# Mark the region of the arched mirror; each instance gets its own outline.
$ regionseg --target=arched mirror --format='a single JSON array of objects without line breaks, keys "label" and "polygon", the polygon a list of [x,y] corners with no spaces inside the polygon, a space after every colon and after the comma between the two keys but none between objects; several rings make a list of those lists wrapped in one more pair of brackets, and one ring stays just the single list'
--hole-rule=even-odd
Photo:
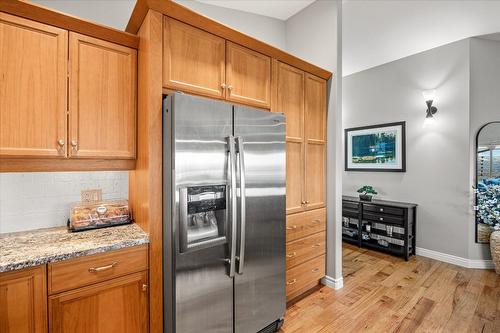
[{"label": "arched mirror", "polygon": [[489,243],[490,233],[495,229],[500,229],[500,121],[489,123],[483,126],[479,131],[476,138],[476,233],[476,242],[481,243]]}]

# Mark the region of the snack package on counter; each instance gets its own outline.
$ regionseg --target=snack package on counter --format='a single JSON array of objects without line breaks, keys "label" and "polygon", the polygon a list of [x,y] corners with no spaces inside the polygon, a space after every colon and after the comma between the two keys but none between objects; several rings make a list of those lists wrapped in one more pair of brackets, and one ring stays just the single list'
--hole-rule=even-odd
[{"label": "snack package on counter", "polygon": [[71,231],[78,231],[105,227],[130,223],[133,221],[127,200],[109,200],[89,203],[77,203],[72,206],[68,223],[68,229]]}]

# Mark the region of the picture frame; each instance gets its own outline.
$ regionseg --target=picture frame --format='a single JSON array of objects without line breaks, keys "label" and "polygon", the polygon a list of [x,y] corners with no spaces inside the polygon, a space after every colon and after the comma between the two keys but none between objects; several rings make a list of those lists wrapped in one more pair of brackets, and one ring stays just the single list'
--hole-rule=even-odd
[{"label": "picture frame", "polygon": [[345,129],[345,153],[345,171],[396,172],[406,172],[406,121],[396,122],[359,127]]}]

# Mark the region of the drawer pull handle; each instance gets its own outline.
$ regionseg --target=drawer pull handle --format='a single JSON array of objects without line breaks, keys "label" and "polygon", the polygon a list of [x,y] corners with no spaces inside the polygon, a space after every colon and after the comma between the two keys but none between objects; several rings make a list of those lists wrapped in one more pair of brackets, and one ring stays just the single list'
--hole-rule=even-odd
[{"label": "drawer pull handle", "polygon": [[291,226],[287,226],[286,229],[289,230],[294,230],[298,227],[295,225]]},{"label": "drawer pull handle", "polygon": [[287,255],[288,258],[292,258],[296,256],[296,252],[292,252],[288,254]]},{"label": "drawer pull handle", "polygon": [[313,273],[319,272],[319,268],[314,268],[313,270],[312,268],[312,272],[315,272]]},{"label": "drawer pull handle", "polygon": [[297,281],[297,279],[293,279],[293,280],[288,281],[287,280],[286,285],[292,285],[296,283]]},{"label": "drawer pull handle", "polygon": [[321,223],[320,222],[320,220],[318,219],[316,219],[312,221],[312,223],[317,224]]},{"label": "drawer pull handle", "polygon": [[316,248],[321,246],[321,244],[317,243],[311,246],[314,248]]},{"label": "drawer pull handle", "polygon": [[92,267],[87,270],[91,273],[96,273],[107,270],[114,268],[118,263],[117,262],[113,262],[109,265],[98,267]]}]

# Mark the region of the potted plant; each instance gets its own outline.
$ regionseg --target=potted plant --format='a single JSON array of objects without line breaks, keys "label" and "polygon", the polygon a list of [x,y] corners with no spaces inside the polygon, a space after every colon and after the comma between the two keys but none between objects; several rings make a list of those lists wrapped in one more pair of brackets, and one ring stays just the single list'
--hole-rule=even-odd
[{"label": "potted plant", "polygon": [[366,185],[365,185],[356,191],[359,193],[360,193],[359,196],[360,200],[371,201],[372,199],[372,195],[375,195],[379,193],[375,191],[372,186]]}]

